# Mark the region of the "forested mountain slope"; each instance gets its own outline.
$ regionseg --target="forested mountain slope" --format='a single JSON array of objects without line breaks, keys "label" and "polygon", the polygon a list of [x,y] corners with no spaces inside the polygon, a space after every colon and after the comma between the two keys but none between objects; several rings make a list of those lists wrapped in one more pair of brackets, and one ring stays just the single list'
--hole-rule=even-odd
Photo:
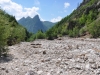
[{"label": "forested mountain slope", "polygon": [[12,16],[8,14],[4,11],[1,9],[0,10],[0,45],[4,43],[6,45],[10,45],[15,44],[21,41],[25,41],[27,39],[27,35],[28,33],[25,28],[24,28],[20,25],[18,24],[15,18],[15,17]]},{"label": "forested mountain slope", "polygon": [[69,35],[71,37],[76,37],[88,35],[90,37],[95,37],[93,38],[100,37],[100,0],[83,0],[83,2],[78,6],[76,10],[75,10],[69,15],[64,18],[53,27],[46,32],[47,37],[50,39],[57,38],[59,36],[65,35]]}]

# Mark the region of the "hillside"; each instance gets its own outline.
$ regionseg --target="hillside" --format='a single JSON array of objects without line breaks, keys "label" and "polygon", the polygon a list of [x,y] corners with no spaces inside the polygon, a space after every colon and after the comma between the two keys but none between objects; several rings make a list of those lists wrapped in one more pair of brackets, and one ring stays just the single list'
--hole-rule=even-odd
[{"label": "hillside", "polygon": [[54,23],[47,21],[43,21],[43,25],[46,26],[47,29],[45,30],[47,30],[53,27],[56,23]]},{"label": "hillside", "polygon": [[42,30],[44,32],[53,26],[55,23],[50,22],[46,21],[42,22],[42,20],[41,22],[38,15],[36,15],[36,16],[32,18],[30,17],[24,18],[20,18],[22,19],[18,20],[18,23],[25,27],[29,32],[34,33],[39,32],[37,31]]},{"label": "hillside", "polygon": [[1,9],[0,10],[0,42],[1,44],[0,45],[4,43],[6,45],[10,45],[15,44],[21,41],[25,41],[27,39],[27,35],[28,33],[25,28],[22,27],[22,26],[18,24],[15,18],[15,17],[12,16],[8,14],[4,11]]},{"label": "hillside", "polygon": [[75,37],[86,36],[96,38],[96,37],[100,37],[100,0],[83,0],[83,2],[78,6],[76,10],[75,10],[69,15],[64,18],[53,27],[46,32],[46,34],[49,40],[50,39],[57,38],[59,36],[67,35],[71,37]]}]

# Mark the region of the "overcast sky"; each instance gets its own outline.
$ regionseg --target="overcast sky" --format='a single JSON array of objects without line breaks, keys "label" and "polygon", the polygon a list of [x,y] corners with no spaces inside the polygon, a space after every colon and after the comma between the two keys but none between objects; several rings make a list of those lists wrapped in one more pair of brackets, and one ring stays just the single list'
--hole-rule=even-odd
[{"label": "overcast sky", "polygon": [[59,21],[63,18],[70,14],[73,10],[77,8],[77,6],[84,0],[0,0],[0,7],[8,13],[16,17],[17,20],[21,19],[20,18],[29,16],[33,18],[35,15],[39,15],[39,16],[42,21],[46,21],[44,20],[48,21],[55,22]]}]

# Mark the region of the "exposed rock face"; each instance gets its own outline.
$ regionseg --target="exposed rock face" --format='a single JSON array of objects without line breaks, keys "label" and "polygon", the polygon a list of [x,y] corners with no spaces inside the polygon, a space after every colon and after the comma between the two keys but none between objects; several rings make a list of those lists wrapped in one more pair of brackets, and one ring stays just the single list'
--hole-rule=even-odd
[{"label": "exposed rock face", "polygon": [[91,0],[83,0],[84,3],[86,3],[90,1]]},{"label": "exposed rock face", "polygon": [[100,4],[100,0],[97,4],[98,7]]},{"label": "exposed rock face", "polygon": [[94,39],[74,38],[70,38],[64,37],[60,39],[62,40],[57,40],[57,39],[53,41],[45,40],[37,40],[33,42],[23,42],[19,44],[12,46],[9,47],[10,51],[9,50],[9,54],[13,56],[12,60],[10,60],[7,62],[5,61],[0,63],[0,75],[100,75],[100,39]]},{"label": "exposed rock face", "polygon": [[[86,10],[81,10],[86,14],[89,14],[89,11],[93,9],[97,9],[99,13],[100,7],[100,1],[98,1],[100,0],[96,1],[92,4],[89,6],[84,9]],[[79,7],[81,7],[83,4],[83,6],[90,1],[92,0],[83,0],[83,1]],[[86,12],[84,12],[84,11],[85,11]]]},{"label": "exposed rock face", "polygon": [[90,1],[91,0],[83,0],[82,5],[83,5]]}]

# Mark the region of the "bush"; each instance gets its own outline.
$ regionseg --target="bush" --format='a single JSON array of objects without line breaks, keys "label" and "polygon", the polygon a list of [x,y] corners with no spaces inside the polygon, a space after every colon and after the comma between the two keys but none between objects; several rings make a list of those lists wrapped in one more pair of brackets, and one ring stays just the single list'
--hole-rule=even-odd
[{"label": "bush", "polygon": [[3,56],[7,56],[8,49],[6,48],[5,47],[5,43],[3,37],[3,33],[2,35],[3,31],[3,29],[4,28],[0,27],[0,57]]},{"label": "bush", "polygon": [[68,34],[70,37],[73,37],[73,32],[74,31],[70,30],[69,29]]},{"label": "bush", "polygon": [[93,38],[95,38],[100,37],[100,22],[93,22],[93,23],[89,25],[88,29]]},{"label": "bush", "polygon": [[27,40],[28,42],[33,41],[36,39],[36,35],[34,34],[32,34]]},{"label": "bush", "polygon": [[79,35],[79,31],[78,27],[75,27],[73,30],[73,37],[78,37]]},{"label": "bush", "polygon": [[85,35],[85,34],[87,30],[87,29],[88,28],[84,27],[80,29],[79,34],[80,36]]},{"label": "bush", "polygon": [[46,36],[45,35],[42,31],[38,31],[36,34],[36,39],[45,39]]},{"label": "bush", "polygon": [[53,28],[49,29],[46,33],[46,36],[48,40],[53,40],[53,36],[54,32],[53,33]]},{"label": "bush", "polygon": [[5,58],[7,56],[8,50],[8,49],[3,46],[0,45],[0,57],[4,56]]}]

